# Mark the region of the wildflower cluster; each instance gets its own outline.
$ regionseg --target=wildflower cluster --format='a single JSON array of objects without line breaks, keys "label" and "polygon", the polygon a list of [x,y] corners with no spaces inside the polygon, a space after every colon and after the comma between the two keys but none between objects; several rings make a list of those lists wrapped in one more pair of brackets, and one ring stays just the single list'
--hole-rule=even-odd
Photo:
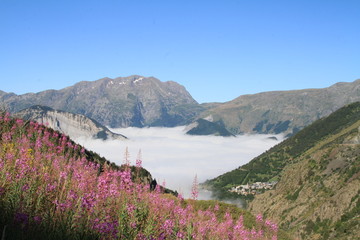
[{"label": "wildflower cluster", "polygon": [[[236,219],[228,212],[221,217],[217,215],[218,206],[204,210],[195,210],[193,200],[189,201],[171,195],[163,194],[159,188],[151,192],[148,184],[140,181],[134,181],[128,156],[125,152],[125,168],[115,168],[110,165],[94,161],[89,161],[86,157],[84,149],[70,141],[68,137],[51,130],[40,124],[11,119],[8,114],[1,114],[0,119],[0,211],[4,214],[0,215],[0,226],[11,225],[21,229],[25,236],[31,237],[31,232],[43,232],[50,239],[152,239],[276,239],[277,233],[277,226],[269,221],[261,219],[252,229],[244,227],[242,216]],[[136,162],[136,169],[141,168],[141,155]],[[198,189],[194,189],[194,199]]]}]

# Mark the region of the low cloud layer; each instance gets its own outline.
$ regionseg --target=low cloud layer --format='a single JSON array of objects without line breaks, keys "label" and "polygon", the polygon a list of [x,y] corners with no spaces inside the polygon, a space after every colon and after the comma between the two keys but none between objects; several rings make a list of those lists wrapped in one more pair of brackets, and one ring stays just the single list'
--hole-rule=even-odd
[{"label": "low cloud layer", "polygon": [[132,164],[135,164],[136,157],[140,149],[142,153],[143,166],[150,171],[153,177],[157,179],[158,183],[166,182],[166,186],[183,194],[188,197],[194,177],[197,174],[199,182],[213,178],[248,162],[253,158],[280,142],[283,139],[281,135],[277,135],[278,141],[268,138],[275,135],[243,135],[235,137],[195,136],[186,135],[183,131],[184,127],[177,127],[173,128],[132,128],[112,129],[112,131],[123,134],[130,139],[124,141],[116,140],[110,140],[106,141],[86,139],[77,139],[77,142],[107,158],[109,160],[118,164],[122,164],[124,160],[124,153],[127,146]]}]

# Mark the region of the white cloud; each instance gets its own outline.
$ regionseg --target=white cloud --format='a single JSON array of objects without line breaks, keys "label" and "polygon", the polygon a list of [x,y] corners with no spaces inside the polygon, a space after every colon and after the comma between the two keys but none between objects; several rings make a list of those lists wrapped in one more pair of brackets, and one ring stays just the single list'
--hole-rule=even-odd
[{"label": "white cloud", "polygon": [[[158,183],[166,182],[166,186],[183,194],[188,198],[194,176],[197,174],[199,182],[202,182],[234,169],[248,162],[252,159],[279,142],[268,138],[275,135],[242,135],[235,137],[195,136],[186,135],[183,131],[184,127],[177,127],[173,128],[132,128],[112,129],[112,131],[123,134],[130,139],[125,141],[115,140],[101,141],[103,140],[77,139],[77,142],[107,158],[109,160],[118,164],[123,163],[125,149],[128,147],[133,165],[135,161],[138,152],[141,148],[142,154],[143,166],[150,171],[153,177],[157,179]],[[283,139],[282,135],[276,135],[279,140]]]}]

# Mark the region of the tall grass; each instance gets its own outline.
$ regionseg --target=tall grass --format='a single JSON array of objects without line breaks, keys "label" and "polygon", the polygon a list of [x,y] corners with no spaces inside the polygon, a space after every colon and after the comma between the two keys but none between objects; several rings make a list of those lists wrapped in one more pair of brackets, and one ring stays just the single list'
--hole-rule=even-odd
[{"label": "tall grass", "polygon": [[[86,158],[85,149],[75,144],[67,137],[36,123],[10,118],[9,114],[2,113],[0,117],[0,232],[1,240],[10,239],[146,239],[277,239],[277,225],[259,216],[251,227],[245,225],[243,216],[237,216],[228,211],[224,211],[216,202],[205,209],[199,208],[199,202],[195,200],[184,200],[181,196],[177,197],[163,193],[159,185],[154,191],[150,191],[149,185],[144,183],[131,172],[129,162],[122,168],[115,168],[108,164],[94,161]],[[136,163],[136,169],[141,169],[141,161],[139,157]]]}]

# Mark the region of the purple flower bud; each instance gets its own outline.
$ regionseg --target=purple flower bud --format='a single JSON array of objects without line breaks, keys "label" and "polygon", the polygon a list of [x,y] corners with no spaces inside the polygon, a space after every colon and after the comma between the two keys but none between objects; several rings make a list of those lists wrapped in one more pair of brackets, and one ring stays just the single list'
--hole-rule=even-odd
[{"label": "purple flower bud", "polygon": [[4,195],[5,193],[5,188],[1,187],[0,188],[0,196]]}]

